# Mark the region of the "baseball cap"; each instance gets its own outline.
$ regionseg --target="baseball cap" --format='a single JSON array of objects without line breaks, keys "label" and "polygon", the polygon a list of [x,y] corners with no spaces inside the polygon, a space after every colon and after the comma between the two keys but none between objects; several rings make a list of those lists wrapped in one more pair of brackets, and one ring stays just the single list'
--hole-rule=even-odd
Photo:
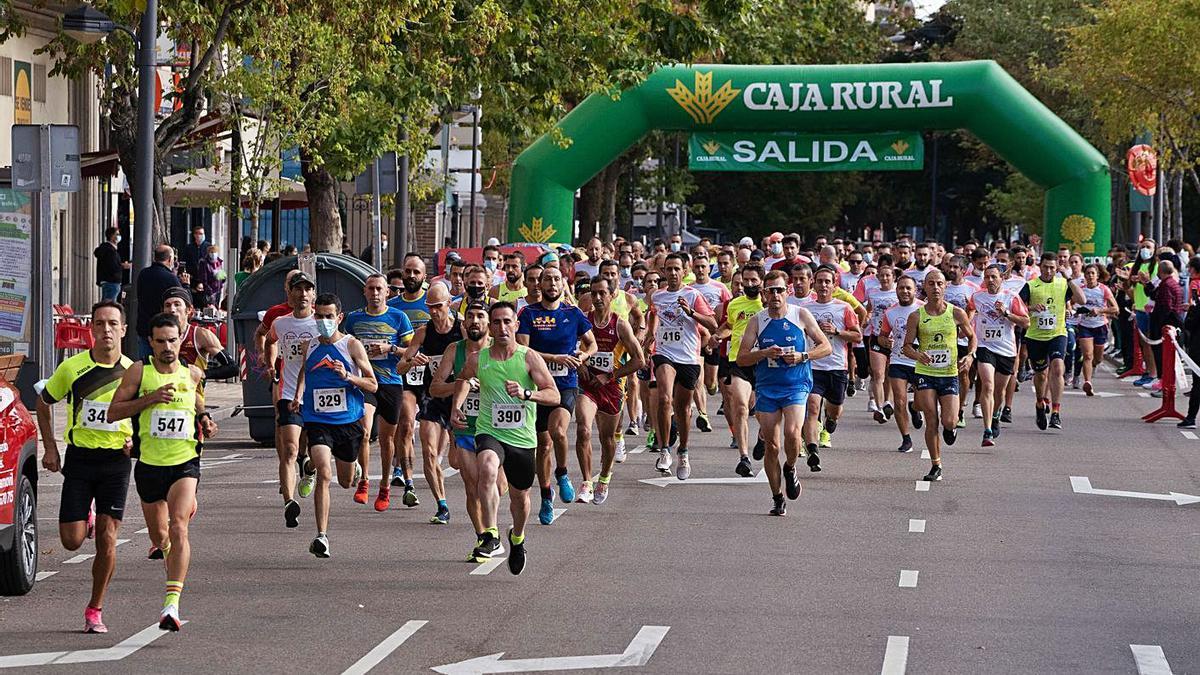
[{"label": "baseball cap", "polygon": [[491,246],[499,246],[500,242],[498,238],[492,237],[487,240],[486,245]]},{"label": "baseball cap", "polygon": [[747,247],[745,246],[754,247],[754,241],[751,237],[747,236],[741,239],[738,244],[739,247]]},{"label": "baseball cap", "polygon": [[762,251],[757,249],[751,252],[751,260],[760,261],[765,257]]},{"label": "baseball cap", "polygon": [[452,250],[446,254],[446,259],[447,263],[457,261],[462,259],[459,253],[456,250]]},{"label": "baseball cap", "polygon": [[315,289],[315,283],[306,273],[300,272],[292,277],[289,282],[288,285],[289,290],[303,283],[305,283],[311,286]]},{"label": "baseball cap", "polygon": [[193,296],[189,289],[182,287],[171,287],[163,294],[163,303],[172,298],[178,298],[183,300],[188,307],[193,306]]}]

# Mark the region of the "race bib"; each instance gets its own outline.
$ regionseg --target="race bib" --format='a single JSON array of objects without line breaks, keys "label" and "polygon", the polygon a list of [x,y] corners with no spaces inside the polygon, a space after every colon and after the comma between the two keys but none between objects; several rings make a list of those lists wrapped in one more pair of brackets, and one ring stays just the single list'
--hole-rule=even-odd
[{"label": "race bib", "polygon": [[[391,355],[389,352],[389,348],[391,347],[391,343],[385,340],[372,340],[370,341],[364,341],[364,343],[367,348],[369,354],[371,354],[370,359],[378,361],[388,359]],[[375,356],[373,351],[374,345],[382,348],[383,352]]]},{"label": "race bib", "polygon": [[422,366],[417,366],[409,370],[405,375],[405,383],[411,386],[419,386],[424,384],[425,380],[425,368]]},{"label": "race bib", "polygon": [[345,388],[326,388],[313,390],[313,399],[315,411],[319,413],[334,413],[347,412],[347,401]]},{"label": "race bib", "polygon": [[79,414],[78,424],[81,428],[98,431],[115,432],[120,431],[118,423],[108,421],[107,414],[110,403],[85,399]]},{"label": "race bib", "polygon": [[547,366],[550,374],[554,377],[560,377],[568,375],[569,368],[564,364],[553,362],[547,362]]},{"label": "race bib", "polygon": [[185,440],[190,437],[192,430],[188,428],[191,415],[184,411],[178,410],[154,410],[151,414],[151,437],[168,440]]},{"label": "race bib", "polygon": [[284,348],[284,358],[288,361],[296,361],[303,360],[305,357],[308,343],[305,341],[290,341]]},{"label": "race bib", "polygon": [[929,350],[926,353],[930,359],[930,366],[937,368],[943,368],[950,365],[950,350],[946,349],[941,349],[937,350]]},{"label": "race bib", "polygon": [[503,429],[508,430],[523,428],[525,421],[525,405],[521,403],[514,403],[510,404],[502,403],[494,403],[492,406],[492,426],[497,429]]},{"label": "race bib", "polygon": [[663,327],[658,330],[657,339],[660,343],[677,343],[682,341],[683,337],[683,332],[681,328],[667,327]]},{"label": "race bib", "polygon": [[428,366],[431,376],[436,373],[442,359],[444,355],[439,355],[437,356],[430,356]]},{"label": "race bib", "polygon": [[597,370],[607,373],[612,373],[614,364],[614,356],[613,352],[598,352],[589,357],[588,361],[588,365]]},{"label": "race bib", "polygon": [[[768,358],[768,367],[773,368],[786,367],[789,365],[781,359],[773,358]],[[793,346],[779,346],[785,354],[795,352],[795,347]]]},{"label": "race bib", "polygon": [[989,328],[985,327],[984,332],[984,340],[990,342],[1000,341],[1003,336],[1003,328]]},{"label": "race bib", "polygon": [[1055,330],[1056,326],[1057,314],[1050,312],[1044,312],[1036,314],[1037,324],[1037,329],[1042,330]]},{"label": "race bib", "polygon": [[463,406],[463,411],[466,416],[470,418],[473,418],[478,416],[480,409],[480,398],[478,392],[472,392],[468,394]]}]

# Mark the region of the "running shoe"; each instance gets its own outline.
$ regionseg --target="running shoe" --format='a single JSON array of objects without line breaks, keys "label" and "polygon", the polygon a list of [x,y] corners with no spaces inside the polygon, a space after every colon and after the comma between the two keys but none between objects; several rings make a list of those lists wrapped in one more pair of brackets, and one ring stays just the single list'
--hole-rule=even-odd
[{"label": "running shoe", "polygon": [[775,516],[786,516],[786,503],[784,500],[782,495],[773,496],[774,502],[773,508],[769,512],[770,515]]},{"label": "running shoe", "polygon": [[712,383],[714,384],[706,386],[707,394],[710,396],[716,396],[718,389],[717,383]]},{"label": "running shoe", "polygon": [[520,575],[524,570],[526,566],[526,553],[523,540],[520,544],[512,543],[512,532],[510,528],[508,532],[508,536],[510,543],[510,552],[508,558],[508,565],[510,572],[514,575]]},{"label": "running shoe", "polygon": [[626,461],[627,457],[627,451],[624,442],[620,442],[617,446],[614,457],[614,461],[617,463],[622,463]]},{"label": "running shoe", "polygon": [[956,424],[956,428],[965,428],[966,426],[964,410],[960,409],[958,416],[958,419]]},{"label": "running shoe", "polygon": [[583,482],[575,500],[578,503],[591,503],[594,498],[593,486],[591,481],[583,481]]},{"label": "running shoe", "polygon": [[882,411],[887,419],[887,420],[891,420],[894,415],[894,408],[891,402],[885,402],[882,407]]},{"label": "running shoe", "polygon": [[765,441],[760,437],[757,440],[753,448],[752,454],[755,461],[762,461],[765,454]]},{"label": "running shoe", "polygon": [[1000,423],[1001,419],[998,414],[993,416],[991,428],[992,434],[993,439],[998,439],[1001,434],[1001,428]]},{"label": "running shoe", "polygon": [[742,456],[739,461],[735,469],[735,473],[740,476],[748,478],[752,476],[752,466],[748,456]]},{"label": "running shoe", "polygon": [[96,521],[95,506],[94,500],[90,508],[86,522],[86,539],[94,539],[95,535]]},{"label": "running shoe", "polygon": [[1080,389],[1080,378],[1078,375],[1074,375],[1071,382],[1071,387],[1076,390]]},{"label": "running shoe", "polygon": [[678,459],[675,470],[677,479],[681,481],[685,481],[689,478],[691,473],[690,466],[690,461],[687,452],[681,449],[678,454]]},{"label": "running shoe", "polygon": [[85,626],[83,632],[88,633],[103,634],[109,631],[103,622],[101,610],[88,606],[85,610],[84,614]]},{"label": "running shoe", "polygon": [[160,614],[159,621],[159,629],[178,633],[182,624],[179,618],[178,604],[169,604],[164,606]]},{"label": "running shoe", "polygon": [[449,523],[450,514],[447,506],[439,506],[434,516],[431,517],[429,523],[432,524],[439,524],[444,525]]},{"label": "running shoe", "polygon": [[697,414],[696,425],[699,430],[706,433],[712,431],[711,423],[707,415],[703,413]]},{"label": "running shoe", "polygon": [[1012,419],[1012,411],[1011,407],[1005,406],[1001,412],[1000,421],[1007,424],[1011,424],[1013,420]]},{"label": "running shoe", "polygon": [[594,492],[592,503],[595,505],[601,505],[606,501],[609,489],[609,483],[597,482]]},{"label": "running shoe", "polygon": [[1094,390],[1093,386],[1091,382],[1085,380],[1083,383],[1082,388],[1086,396],[1090,397],[1094,395]]},{"label": "running shoe", "polygon": [[284,510],[285,524],[287,528],[294,528],[298,527],[298,520],[301,510],[300,505],[294,500],[288,500],[285,504]]},{"label": "running shoe", "polygon": [[1161,391],[1163,385],[1161,379],[1157,378],[1147,385],[1143,386],[1143,388],[1152,391]]},{"label": "running shoe", "polygon": [[1140,377],[1132,382],[1132,386],[1139,387],[1143,387],[1148,384],[1152,382],[1154,378],[1147,374]]},{"label": "running shoe", "polygon": [[559,492],[562,502],[568,504],[574,502],[576,494],[574,487],[571,482],[568,474],[564,473],[556,477]]},{"label": "running shoe", "polygon": [[880,424],[885,424],[887,421],[887,417],[881,408],[875,408],[872,415],[874,420]]},{"label": "running shoe", "polygon": [[402,501],[405,506],[411,508],[418,506],[420,504],[419,499],[414,489],[410,486],[406,486],[402,497]]},{"label": "running shoe", "polygon": [[678,440],[678,429],[676,424],[673,420],[670,429],[668,446],[671,447],[675,446]]},{"label": "running shoe", "polygon": [[990,429],[985,429],[983,433],[981,447],[993,447],[995,444],[993,439],[993,435]]},{"label": "running shoe", "polygon": [[719,416],[724,416],[725,412],[724,411],[723,402],[719,407],[716,413]]},{"label": "running shoe", "polygon": [[1040,401],[1036,405],[1036,425],[1039,430],[1047,430],[1047,411]]},{"label": "running shoe", "polygon": [[911,453],[914,448],[910,437],[906,436],[902,438],[902,442],[898,449],[898,452],[903,453]]},{"label": "running shoe", "polygon": [[390,506],[390,488],[385,484],[380,486],[377,496],[374,502],[374,509],[378,512],[386,512]]},{"label": "running shoe", "polygon": [[857,389],[853,382],[848,382],[847,384],[846,397],[854,397],[856,393]]},{"label": "running shoe", "polygon": [[1052,411],[1050,415],[1049,422],[1049,427],[1055,429],[1062,429],[1062,425],[1060,413],[1056,411]]},{"label": "running shoe", "polygon": [[978,419],[982,419],[983,415],[981,404],[979,402],[975,402],[972,407],[972,412],[973,418]]},{"label": "running shoe", "polygon": [[782,468],[785,490],[788,499],[795,500],[800,496],[802,489],[801,485],[797,477],[794,465],[785,463]]},{"label": "running shoe", "polygon": [[655,469],[663,473],[670,473],[672,463],[671,452],[669,448],[663,448],[660,455],[656,461]]},{"label": "running shoe", "polygon": [[831,437],[830,433],[826,429],[821,429],[819,436],[819,448],[831,448]]},{"label": "running shoe", "polygon": [[648,429],[645,447],[649,449],[657,447],[656,440],[655,431],[652,429]]},{"label": "running shoe", "polygon": [[1033,375],[1032,371],[1028,368],[1022,367],[1018,373],[1018,382],[1025,382],[1031,379]]},{"label": "running shoe", "polygon": [[1177,424],[1177,428],[1184,429],[1196,429],[1197,427],[1196,422],[1194,418],[1186,418]]},{"label": "running shoe", "polygon": [[923,415],[910,401],[908,408],[913,428],[917,429],[921,429],[923,425]]},{"label": "running shoe", "polygon": [[636,423],[631,423],[625,431],[625,435],[638,436],[640,433],[639,425]]},{"label": "running shoe", "polygon": [[732,438],[731,437],[729,445],[729,449],[734,449],[738,448],[736,439]]},{"label": "running shoe", "polygon": [[952,446],[955,442],[957,437],[957,428],[951,429],[942,429],[942,435],[944,443],[948,446]]},{"label": "running shoe", "polygon": [[321,534],[314,539],[310,545],[309,552],[319,558],[330,558],[330,550],[327,535]]},{"label": "running shoe", "polygon": [[404,485],[403,472],[400,467],[393,467],[392,476],[389,484],[394,487],[400,487]]},{"label": "running shoe", "polygon": [[369,480],[359,480],[356,491],[355,492],[353,498],[356,503],[363,504],[367,503],[369,496]]},{"label": "running shoe", "polygon": [[147,555],[147,559],[152,560],[160,560],[164,559],[164,555],[163,550],[156,546],[151,546]]},{"label": "running shoe", "polygon": [[868,384],[866,379],[859,379],[857,382],[857,387],[859,391],[865,391],[867,388],[867,384]]},{"label": "running shoe", "polygon": [[545,498],[541,500],[541,506],[539,512],[539,522],[544,525],[550,525],[554,519],[554,511],[552,498],[546,499]]},{"label": "running shoe", "polygon": [[316,479],[316,472],[310,460],[306,459],[302,466],[301,478],[297,487],[297,492],[301,498],[306,498],[310,496],[314,488]]},{"label": "running shoe", "polygon": [[928,481],[938,481],[942,480],[942,469],[940,465],[933,465],[929,473],[924,476],[921,480]]},{"label": "running shoe", "polygon": [[820,460],[817,448],[811,445],[808,448],[807,466],[808,465],[811,472],[817,472],[821,471]]},{"label": "running shoe", "polygon": [[502,544],[498,538],[487,532],[477,545],[473,551],[473,555],[477,562],[482,562],[491,559],[496,556],[503,555],[505,551]]}]

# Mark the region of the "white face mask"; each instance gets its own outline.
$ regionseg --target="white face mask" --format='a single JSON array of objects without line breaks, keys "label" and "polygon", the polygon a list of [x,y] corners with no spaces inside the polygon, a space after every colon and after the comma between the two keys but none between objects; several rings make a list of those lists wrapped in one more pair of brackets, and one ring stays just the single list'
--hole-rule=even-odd
[{"label": "white face mask", "polygon": [[781,243],[773,243],[770,247],[770,251],[773,255],[777,256],[781,254],[783,249]]},{"label": "white face mask", "polygon": [[118,235],[117,234],[115,241],[116,244],[120,244],[122,241],[123,240],[122,236]]},{"label": "white face mask", "polygon": [[1145,248],[1141,248],[1139,251],[1139,257],[1143,260],[1148,260],[1152,257],[1152,253],[1151,249]]},{"label": "white face mask", "polygon": [[317,330],[321,337],[328,339],[332,337],[337,332],[337,322],[332,319],[316,319]]},{"label": "white face mask", "polygon": [[678,252],[681,248],[681,243],[677,242],[671,242],[670,247],[671,251],[674,252]]}]

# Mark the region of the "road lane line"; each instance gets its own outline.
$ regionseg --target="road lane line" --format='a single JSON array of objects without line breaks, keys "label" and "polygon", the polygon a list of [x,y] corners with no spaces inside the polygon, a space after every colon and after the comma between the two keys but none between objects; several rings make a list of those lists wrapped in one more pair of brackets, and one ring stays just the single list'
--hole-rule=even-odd
[{"label": "road lane line", "polygon": [[[80,554],[63,561],[64,564],[77,564],[82,563],[96,556],[93,552],[88,554]],[[127,539],[118,539],[114,547],[118,547],[131,541]]]},{"label": "road lane line", "polygon": [[924,491],[926,492],[930,490],[930,481],[918,480],[915,483],[915,491]]},{"label": "road lane line", "polygon": [[916,570],[901,570],[899,580],[899,588],[915,588],[917,585],[919,572]]},{"label": "road lane line", "polygon": [[923,519],[909,519],[909,533],[924,533],[926,528],[926,521]]},{"label": "road lane line", "polygon": [[1161,646],[1155,645],[1135,645],[1131,644],[1130,648],[1133,654],[1139,675],[1173,675]]},{"label": "road lane line", "polygon": [[1196,433],[1191,431],[1184,430],[1180,432],[1184,437],[1190,440],[1200,440],[1200,437]]},{"label": "road lane line", "polygon": [[35,582],[40,582],[58,573],[58,571],[41,571],[36,573],[35,578]]},{"label": "road lane line", "polygon": [[881,675],[905,675],[907,662],[909,641],[909,636],[888,636],[882,668]]},{"label": "road lane line", "polygon": [[1147,392],[1139,392],[1139,396],[1144,398],[1148,398],[1152,397],[1152,394]]},{"label": "road lane line", "polygon": [[146,527],[136,531],[135,534],[148,534],[148,527]]},{"label": "road lane line", "polygon": [[921,454],[920,458],[923,459],[931,459],[931,457],[928,449],[924,449]]},{"label": "road lane line", "polygon": [[471,570],[470,575],[488,575],[503,563],[506,559],[505,557],[494,557],[483,563],[479,564]]},{"label": "road lane line", "polygon": [[386,638],[346,670],[341,675],[363,675],[367,673],[386,658],[428,622],[423,620],[410,620],[395,632]]}]

